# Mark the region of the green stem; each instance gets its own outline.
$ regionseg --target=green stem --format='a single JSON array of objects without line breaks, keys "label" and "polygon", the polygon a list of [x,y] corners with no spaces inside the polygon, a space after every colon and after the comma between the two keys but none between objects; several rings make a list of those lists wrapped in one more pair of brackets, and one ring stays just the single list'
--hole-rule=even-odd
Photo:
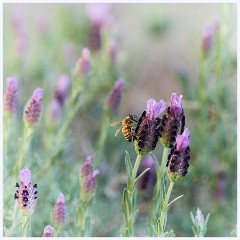
[{"label": "green stem", "polygon": [[161,193],[162,180],[166,169],[166,165],[169,149],[165,147],[163,151],[161,164],[160,168],[156,158],[155,157],[151,152],[151,154],[154,160],[157,174],[157,182],[154,190],[154,194],[151,202],[150,211],[148,219],[148,224],[147,231],[149,236],[154,236],[154,224],[159,217],[160,211],[159,213],[160,207],[160,202],[162,198],[161,196],[162,192]]},{"label": "green stem", "polygon": [[29,237],[31,234],[31,217],[29,216],[23,216],[22,219],[22,237]]},{"label": "green stem", "polygon": [[124,190],[123,197],[123,205],[124,211],[125,223],[124,236],[127,237],[133,236],[134,232],[134,226],[136,215],[135,207],[136,203],[136,195],[135,189],[136,191],[135,185],[137,172],[139,167],[142,156],[141,155],[137,155],[137,156],[131,176],[128,180],[127,188]]},{"label": "green stem", "polygon": [[162,205],[161,218],[160,216],[161,221],[160,219],[161,230],[160,235],[157,236],[159,236],[163,234],[164,233],[167,221],[167,215],[168,205],[170,197],[174,184],[174,182],[170,182],[167,193],[164,199],[164,201]]},{"label": "green stem", "polygon": [[102,123],[100,132],[100,136],[96,145],[96,149],[94,159],[94,167],[97,168],[101,159],[104,148],[104,146],[106,139],[108,131],[109,121],[109,116],[107,110],[104,109],[102,119]]},{"label": "green stem", "polygon": [[136,179],[137,171],[139,167],[142,156],[141,155],[137,155],[137,156],[134,166],[132,173],[132,174],[129,185],[128,189],[130,193],[133,193],[134,189],[135,179]]}]

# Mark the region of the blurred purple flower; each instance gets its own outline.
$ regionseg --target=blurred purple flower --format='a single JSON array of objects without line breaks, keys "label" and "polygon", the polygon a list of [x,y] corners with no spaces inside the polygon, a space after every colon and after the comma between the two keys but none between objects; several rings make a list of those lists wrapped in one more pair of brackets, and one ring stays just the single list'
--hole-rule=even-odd
[{"label": "blurred purple flower", "polygon": [[108,56],[112,64],[113,62],[113,65],[116,61],[117,55],[117,45],[115,41],[113,40],[111,40],[108,44]]},{"label": "blurred purple flower", "polygon": [[147,191],[152,189],[156,182],[156,174],[154,162],[153,157],[152,159],[151,155],[148,155],[144,162],[143,163],[140,167],[138,171],[137,176],[139,176],[145,169],[150,168],[142,177],[139,182],[138,185],[139,190],[143,191]]},{"label": "blurred purple flower", "polygon": [[35,89],[32,96],[28,102],[25,107],[24,116],[25,122],[30,125],[34,125],[38,124],[41,118],[42,112],[42,105],[43,89],[39,88],[38,88],[36,89]]},{"label": "blurred purple flower", "polygon": [[44,230],[42,237],[53,237],[54,235],[54,228],[50,225],[49,225],[45,227]]},{"label": "blurred purple flower", "polygon": [[98,170],[93,170],[92,164],[93,158],[94,157],[90,156],[86,158],[86,160],[81,169],[80,175],[81,193],[81,198],[85,201],[89,201],[91,198],[96,188],[96,178],[98,174],[99,176],[100,171]]},{"label": "blurred purple flower", "polygon": [[17,79],[13,77],[9,77],[8,79],[7,77],[7,88],[4,97],[4,112],[12,114],[16,113],[18,108],[18,97],[17,93],[18,89],[18,81]]},{"label": "blurred purple flower", "polygon": [[56,88],[55,92],[55,96],[54,96],[60,104],[62,108],[63,107],[65,100],[68,95],[70,87],[70,83],[71,83],[69,76],[65,75],[60,75],[58,79]]},{"label": "blurred purple flower", "polygon": [[40,34],[44,37],[45,36],[49,33],[50,27],[50,16],[49,12],[45,10],[42,10],[38,12],[37,19],[36,18],[37,22],[37,29]]},{"label": "blurred purple flower", "polygon": [[27,38],[27,27],[24,21],[24,19],[23,17],[25,14],[22,7],[16,6],[11,9],[11,17],[10,15],[11,21],[10,19],[11,23],[14,33],[15,37],[15,44],[16,52],[22,55],[25,53],[28,47]]},{"label": "blurred purple flower", "polygon": [[20,210],[22,215],[27,216],[31,215],[34,211],[36,206],[37,200],[37,194],[38,192],[34,190],[38,187],[37,186],[36,184],[32,185],[31,180],[31,172],[29,169],[25,168],[24,168],[20,171],[19,178],[21,180],[21,184],[16,183],[17,190],[14,196],[15,199],[17,199],[18,206]]},{"label": "blurred purple flower", "polygon": [[82,57],[78,59],[78,61],[76,63],[75,70],[76,74],[80,77],[85,76],[89,73],[91,67],[90,58],[90,50],[88,48],[84,48],[82,51]]},{"label": "blurred purple flower", "polygon": [[62,110],[62,106],[61,105],[57,99],[53,98],[50,103],[49,106],[49,110],[50,116],[52,121],[55,122],[59,120],[61,115]]},{"label": "blurred purple flower", "polygon": [[110,112],[115,113],[117,112],[121,101],[122,89],[124,84],[124,80],[121,78],[117,80],[114,86],[110,92],[105,102],[105,106]]},{"label": "blurred purple flower", "polygon": [[201,49],[202,53],[206,56],[211,50],[213,47],[215,39],[214,39],[217,32],[219,32],[220,26],[219,21],[216,21],[212,23],[206,25],[204,31],[201,41]]},{"label": "blurred purple flower", "polygon": [[90,20],[95,23],[99,24],[103,24],[102,23],[108,14],[111,7],[111,4],[106,4],[108,3],[103,4],[99,3],[91,3],[86,5],[86,13]]},{"label": "blurred purple flower", "polygon": [[89,18],[91,21],[91,25],[89,35],[89,42],[91,50],[96,51],[100,50],[102,45],[101,34],[101,30],[102,26],[106,19],[108,15],[110,8],[111,5],[109,4],[98,4],[94,3],[96,4],[87,4],[86,7],[86,13]]},{"label": "blurred purple flower", "polygon": [[57,225],[62,225],[66,223],[67,217],[67,212],[66,208],[65,199],[63,193],[60,193],[57,199],[55,206],[53,215],[54,221]]}]

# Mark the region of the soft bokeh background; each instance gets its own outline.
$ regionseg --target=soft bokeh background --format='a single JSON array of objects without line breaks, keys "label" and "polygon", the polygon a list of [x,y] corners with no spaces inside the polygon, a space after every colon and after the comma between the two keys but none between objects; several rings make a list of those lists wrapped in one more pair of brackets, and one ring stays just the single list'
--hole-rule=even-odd
[{"label": "soft bokeh background", "polygon": [[[118,45],[118,77],[122,76],[126,82],[123,93],[120,110],[114,119],[120,119],[129,114],[140,115],[146,106],[148,98],[163,99],[169,103],[171,93],[175,92],[183,95],[186,120],[186,124],[192,136],[192,154],[189,174],[181,181],[174,186],[173,197],[184,193],[184,197],[171,207],[168,219],[168,230],[173,229],[177,236],[192,236],[190,213],[200,207],[204,214],[211,213],[206,236],[230,236],[231,231],[235,228],[237,216],[236,187],[237,166],[236,159],[236,34],[236,5],[212,4],[159,4],[112,4],[109,21],[111,34],[106,34],[103,41],[114,38]],[[35,87],[41,87],[45,90],[43,122],[39,128],[44,128],[44,120],[47,116],[48,104],[52,97],[58,76],[62,74],[70,75],[83,47],[88,46],[88,34],[90,22],[85,12],[85,4],[4,4],[4,45],[3,49],[4,69],[3,78],[16,75],[20,80],[18,125],[21,130],[22,108]],[[32,179],[39,184],[39,202],[33,217],[33,236],[40,236],[45,225],[49,224],[51,211],[58,194],[61,190],[65,195],[69,213],[69,227],[73,220],[71,214],[76,203],[77,196],[74,192],[77,184],[80,166],[88,155],[94,155],[95,147],[101,125],[102,104],[112,86],[106,86],[94,97],[95,101],[76,117],[67,139],[67,153],[55,168],[40,179]],[[131,158],[135,158],[134,147],[121,136],[114,138],[115,129],[110,128],[100,168],[102,174],[99,179],[93,213],[94,218],[93,229],[93,236],[117,236],[122,222],[121,205],[122,191],[126,183],[124,161],[125,150],[129,151]],[[201,86],[199,81],[203,65],[201,65],[200,46],[205,26],[216,21],[226,33],[216,52],[221,52],[219,59],[223,59],[219,66],[224,67],[216,73],[212,71],[205,86]],[[40,167],[48,153],[48,131],[38,130],[33,148],[33,161],[37,161],[36,169]],[[151,196],[141,193],[138,198],[140,213],[137,220],[136,235],[143,236]],[[204,106],[200,100],[198,92],[201,87],[207,92],[208,99]],[[202,110],[205,106],[213,117],[208,120],[202,118]],[[96,69],[101,68],[101,62],[97,62],[99,53],[92,52]],[[15,203],[12,198],[10,203],[3,205],[7,212]],[[215,84],[218,79],[221,83],[221,92],[216,92]],[[209,67],[218,62],[215,57],[208,61]],[[161,158],[162,148],[159,144],[155,152]],[[109,78],[106,70],[100,78]],[[12,145],[17,144],[18,131]]]}]

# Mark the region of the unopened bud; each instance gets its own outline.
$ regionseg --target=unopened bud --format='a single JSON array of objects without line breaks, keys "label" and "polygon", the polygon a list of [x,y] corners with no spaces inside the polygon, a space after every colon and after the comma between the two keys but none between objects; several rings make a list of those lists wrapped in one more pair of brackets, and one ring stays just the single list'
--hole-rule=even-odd
[{"label": "unopened bud", "polygon": [[39,88],[35,89],[32,96],[29,100],[25,107],[24,116],[25,123],[26,123],[31,126],[35,126],[36,125],[40,122],[42,114],[42,105],[43,89]]}]

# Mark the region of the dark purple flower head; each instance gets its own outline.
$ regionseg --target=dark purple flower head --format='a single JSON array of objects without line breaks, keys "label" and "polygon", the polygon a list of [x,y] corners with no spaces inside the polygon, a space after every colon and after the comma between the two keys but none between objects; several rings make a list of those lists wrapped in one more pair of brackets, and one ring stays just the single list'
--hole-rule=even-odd
[{"label": "dark purple flower head", "polygon": [[168,168],[168,173],[169,179],[173,182],[180,180],[184,176],[187,174],[189,166],[190,156],[190,146],[189,148],[191,138],[190,138],[189,134],[189,130],[186,128],[183,133],[182,135],[178,135],[176,141],[176,145],[172,148],[168,157],[168,160],[167,165],[169,169]]},{"label": "dark purple flower head", "polygon": [[160,140],[164,147],[171,148],[174,144],[176,140],[177,135],[182,133],[185,125],[185,118],[184,111],[182,105],[182,95],[178,96],[176,93],[173,93],[171,97],[170,106],[169,108],[168,106],[167,114],[163,116],[160,129]]},{"label": "dark purple flower head", "polygon": [[124,84],[124,80],[120,78],[120,79],[117,80],[113,88],[110,92],[105,102],[105,106],[110,112],[115,113],[117,112],[121,101],[122,89]]},{"label": "dark purple flower head", "polygon": [[17,93],[18,89],[18,81],[17,79],[13,77],[9,77],[8,79],[7,77],[7,88],[4,97],[4,112],[6,113],[13,114],[17,112],[18,106],[18,97]]},{"label": "dark purple flower head", "polygon": [[139,155],[143,155],[155,149],[157,143],[160,135],[160,125],[161,121],[159,117],[159,116],[164,110],[166,106],[166,103],[162,100],[158,101],[157,103],[154,99],[150,99],[147,103],[147,110],[143,112],[142,116],[140,118],[137,126],[135,130],[135,150]]},{"label": "dark purple flower head", "polygon": [[36,184],[32,185],[31,180],[31,172],[29,169],[25,168],[23,168],[20,172],[19,177],[21,184],[16,183],[17,190],[14,196],[15,199],[17,200],[18,206],[22,215],[27,216],[31,215],[34,211],[36,206],[37,201],[37,197]]},{"label": "dark purple flower head", "polygon": [[28,125],[33,126],[37,125],[39,122],[41,118],[42,112],[42,105],[43,89],[39,88],[35,89],[32,96],[28,102],[25,107],[24,118],[25,121]]},{"label": "dark purple flower head", "polygon": [[45,227],[44,230],[42,237],[54,237],[54,228],[50,225],[49,225]]},{"label": "dark purple flower head", "polygon": [[65,199],[63,193],[60,193],[57,199],[54,210],[53,214],[54,222],[58,225],[62,225],[66,223],[67,217],[67,212],[66,208]]}]

